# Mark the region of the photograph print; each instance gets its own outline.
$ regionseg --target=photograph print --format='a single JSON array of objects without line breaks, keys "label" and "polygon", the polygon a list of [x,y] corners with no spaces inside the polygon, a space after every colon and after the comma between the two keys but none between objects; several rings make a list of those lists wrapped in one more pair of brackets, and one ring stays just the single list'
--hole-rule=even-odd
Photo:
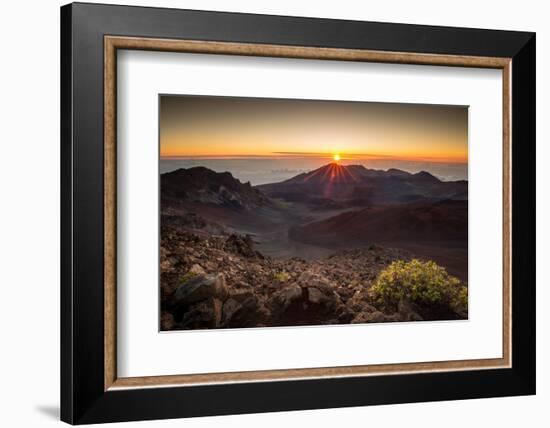
[{"label": "photograph print", "polygon": [[160,331],[462,320],[468,319],[468,106],[458,106],[315,100],[173,95],[159,95],[160,214]]}]

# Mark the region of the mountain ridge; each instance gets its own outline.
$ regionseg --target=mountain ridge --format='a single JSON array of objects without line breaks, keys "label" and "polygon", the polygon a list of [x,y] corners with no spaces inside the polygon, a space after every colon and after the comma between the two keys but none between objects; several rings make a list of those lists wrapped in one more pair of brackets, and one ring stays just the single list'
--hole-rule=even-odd
[{"label": "mountain ridge", "polygon": [[411,173],[394,168],[383,170],[369,169],[361,165],[342,165],[334,162],[322,166],[312,171],[295,176],[281,182],[254,186],[268,196],[293,201],[302,201],[308,203],[313,203],[320,198],[324,200],[345,201],[352,206],[365,206],[392,203],[406,203],[417,200],[428,199],[436,200],[453,199],[467,200],[468,182],[464,180],[456,181],[443,181],[427,171]]},{"label": "mountain ridge", "polygon": [[236,209],[243,209],[248,210],[269,204],[269,199],[259,190],[254,188],[249,182],[243,183],[228,172],[216,172],[205,167],[200,166],[189,168],[181,168],[161,175],[161,197],[168,203],[170,199],[174,202],[184,201],[206,203],[225,206]]}]

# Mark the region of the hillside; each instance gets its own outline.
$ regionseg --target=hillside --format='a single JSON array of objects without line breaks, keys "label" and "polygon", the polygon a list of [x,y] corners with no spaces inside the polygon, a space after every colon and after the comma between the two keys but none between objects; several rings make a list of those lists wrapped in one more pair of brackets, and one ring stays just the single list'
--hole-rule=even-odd
[{"label": "hillside", "polygon": [[228,172],[218,173],[204,167],[195,167],[187,169],[180,169],[161,175],[161,194],[164,205],[172,202],[177,205],[183,202],[197,202],[224,206],[232,208],[248,210],[269,204],[269,200],[263,193],[252,187],[250,183],[242,183],[236,179]]},{"label": "hillside", "polygon": [[439,319],[460,319],[466,315],[439,308],[421,308],[407,302],[401,302],[397,308],[390,310],[379,305],[372,297],[369,291],[380,272],[396,260],[411,260],[411,254],[406,251],[372,245],[368,248],[339,251],[328,257],[312,261],[297,258],[276,260],[264,256],[256,250],[253,241],[249,236],[233,235],[202,237],[171,227],[163,227],[161,237],[161,330],[170,330],[213,328],[230,328],[391,322]]},{"label": "hillside", "polygon": [[419,242],[448,241],[467,241],[468,223],[467,218],[468,205],[467,201],[458,201],[447,200],[436,202],[420,202],[407,204],[379,206],[341,214],[322,221],[316,222],[293,228],[291,232],[292,239],[313,243],[324,243],[342,241],[347,245],[361,243],[409,241]]}]

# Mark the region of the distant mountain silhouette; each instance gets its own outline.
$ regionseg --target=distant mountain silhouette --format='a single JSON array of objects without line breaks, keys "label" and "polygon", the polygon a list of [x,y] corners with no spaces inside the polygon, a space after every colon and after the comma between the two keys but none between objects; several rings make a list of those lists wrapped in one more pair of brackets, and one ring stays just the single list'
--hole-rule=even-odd
[{"label": "distant mountain silhouette", "polygon": [[204,167],[195,167],[187,169],[180,169],[161,175],[161,195],[164,205],[169,205],[171,201],[177,205],[183,202],[197,202],[247,210],[268,204],[269,200],[262,192],[252,187],[250,183],[242,183],[228,172],[218,173]]},{"label": "distant mountain silhouette", "polygon": [[293,201],[315,203],[321,199],[325,205],[327,199],[334,201],[345,202],[349,205],[361,205],[365,206],[393,203],[404,203],[429,199],[434,200],[454,199],[467,200],[468,185],[467,181],[444,182],[426,171],[422,171],[415,174],[393,168],[386,171],[380,170],[368,169],[361,165],[342,165],[335,163],[330,163],[310,172],[301,174],[282,182],[262,185],[256,187],[269,196]]}]

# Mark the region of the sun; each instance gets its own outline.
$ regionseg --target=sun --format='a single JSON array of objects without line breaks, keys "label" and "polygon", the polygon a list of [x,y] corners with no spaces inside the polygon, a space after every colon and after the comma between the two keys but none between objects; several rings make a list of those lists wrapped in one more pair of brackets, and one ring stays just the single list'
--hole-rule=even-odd
[{"label": "sun", "polygon": [[341,157],[340,158],[340,154],[336,153],[334,154],[333,155],[333,160],[336,162],[340,161]]}]

